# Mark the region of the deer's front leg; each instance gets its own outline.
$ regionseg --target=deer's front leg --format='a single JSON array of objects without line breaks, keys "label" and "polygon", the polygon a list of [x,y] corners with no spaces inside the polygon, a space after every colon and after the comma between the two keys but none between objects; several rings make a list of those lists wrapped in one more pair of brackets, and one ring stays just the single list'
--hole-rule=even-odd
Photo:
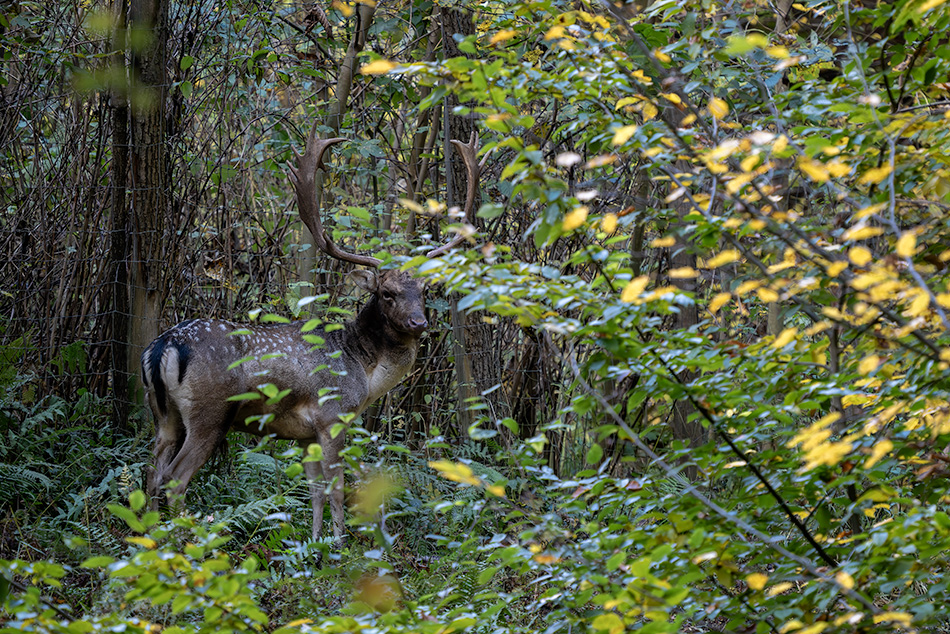
[{"label": "deer's front leg", "polygon": [[[308,483],[308,487],[310,492],[313,516],[312,521],[312,536],[315,541],[321,537],[326,493],[326,483],[320,461],[316,460],[307,461],[305,460],[303,464],[305,473]],[[308,454],[306,449],[312,442],[303,443],[305,458]]]},{"label": "deer's front leg", "polygon": [[326,480],[330,482],[330,505],[333,533],[337,548],[341,547],[345,544],[344,523],[344,471],[340,454],[344,448],[346,436],[345,430],[341,430],[335,438],[330,438],[330,429],[324,429],[320,435],[321,444],[323,452],[322,470]]}]

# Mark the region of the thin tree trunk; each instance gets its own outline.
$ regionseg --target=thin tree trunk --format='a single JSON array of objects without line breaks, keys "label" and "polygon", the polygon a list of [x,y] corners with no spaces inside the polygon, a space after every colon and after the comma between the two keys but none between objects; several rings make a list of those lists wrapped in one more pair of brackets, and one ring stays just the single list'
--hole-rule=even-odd
[{"label": "thin tree trunk", "polygon": [[[456,363],[461,395],[463,379],[469,383],[474,396],[480,395],[499,383],[501,361],[495,354],[495,329],[482,321],[480,315],[465,314],[455,315],[455,302],[453,302],[453,332],[464,328],[464,336],[460,342],[463,349],[463,358],[456,357]],[[462,160],[452,160],[453,153],[450,141],[456,139],[466,143],[475,129],[474,119],[469,116],[458,116],[454,114],[455,107],[459,105],[455,96],[446,96],[444,150],[446,160],[447,200],[449,207],[464,204],[467,177]],[[444,56],[448,58],[462,56],[453,35],[470,35],[475,33],[474,22],[470,13],[443,7],[441,13]],[[507,404],[499,399],[503,394],[503,390],[496,390],[487,397],[493,418],[507,417]],[[468,409],[466,402],[461,402],[460,411]],[[476,217],[476,226],[483,231],[480,221]],[[465,419],[471,422],[471,414],[466,414]]]},{"label": "thin tree trunk", "polygon": [[[112,285],[111,355],[113,399],[113,428],[118,432],[131,432],[128,418],[132,377],[129,373],[130,361],[129,322],[130,310],[128,280],[128,242],[129,220],[126,192],[128,173],[129,134],[129,109],[127,95],[118,90],[113,92],[111,105],[112,111],[113,155],[112,174],[111,236],[110,255],[112,270]],[[124,2],[119,5],[113,50],[116,50],[114,67],[117,71],[125,67],[125,51],[127,18],[126,6]]]},{"label": "thin tree trunk", "polygon": [[166,293],[168,266],[164,245],[169,238],[170,186],[166,140],[166,48],[168,37],[167,0],[132,0],[129,15],[133,41],[145,43],[135,47],[132,52],[133,91],[130,95],[131,111],[131,161],[133,185],[132,215],[133,231],[131,353],[135,356],[158,335],[162,307]]}]

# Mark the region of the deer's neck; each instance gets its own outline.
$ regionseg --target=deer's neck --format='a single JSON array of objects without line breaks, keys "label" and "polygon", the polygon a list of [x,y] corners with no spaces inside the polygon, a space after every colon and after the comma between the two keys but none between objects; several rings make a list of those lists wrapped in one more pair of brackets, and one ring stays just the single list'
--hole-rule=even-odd
[{"label": "deer's neck", "polygon": [[414,363],[419,346],[419,336],[397,330],[382,313],[374,296],[360,312],[354,321],[347,325],[347,338],[355,356],[359,359],[365,369],[369,386],[369,403],[373,402],[398,384],[411,369]]}]

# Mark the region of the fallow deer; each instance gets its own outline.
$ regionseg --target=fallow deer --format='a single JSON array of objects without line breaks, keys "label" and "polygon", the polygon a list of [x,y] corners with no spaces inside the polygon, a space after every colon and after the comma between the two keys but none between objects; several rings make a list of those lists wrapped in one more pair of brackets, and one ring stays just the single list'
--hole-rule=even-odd
[{"label": "fallow deer", "polygon": [[[413,366],[422,334],[427,327],[423,285],[408,273],[397,270],[377,272],[358,268],[350,274],[358,285],[373,295],[353,320],[336,330],[319,327],[304,333],[304,322],[266,325],[248,325],[209,319],[184,321],[162,334],[144,350],[141,360],[143,382],[158,431],[147,486],[153,507],[157,509],[161,490],[171,483],[170,499],[181,499],[188,484],[231,429],[297,441],[305,447],[318,442],[322,449],[322,460],[303,462],[312,500],[314,540],[321,536],[327,482],[331,482],[330,505],[334,539],[339,543],[344,540],[343,475],[340,455],[347,435],[338,426],[346,414],[357,416],[401,381]],[[347,252],[334,243],[322,226],[314,186],[316,169],[323,168],[323,151],[344,138],[317,140],[315,130],[309,135],[304,155],[297,155],[297,166],[289,169],[301,218],[309,228],[319,249],[333,258],[377,269],[382,261],[369,256]],[[470,223],[479,173],[484,163],[476,161],[477,140],[474,136],[468,145],[453,141],[467,167],[468,184],[464,213]],[[268,383],[285,395],[279,399],[229,400],[234,396],[255,392]],[[462,235],[427,254],[435,258],[461,243]],[[323,340],[320,346],[307,342],[315,338]]]}]

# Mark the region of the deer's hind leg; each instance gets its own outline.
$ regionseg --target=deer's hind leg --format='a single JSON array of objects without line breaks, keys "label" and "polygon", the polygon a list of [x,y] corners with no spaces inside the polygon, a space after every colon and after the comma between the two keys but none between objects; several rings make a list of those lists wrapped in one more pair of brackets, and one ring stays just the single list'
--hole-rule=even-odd
[{"label": "deer's hind leg", "polygon": [[158,510],[161,497],[161,489],[166,480],[165,475],[169,466],[173,461],[183,445],[186,435],[180,411],[172,406],[167,413],[161,414],[155,404],[151,402],[156,428],[156,438],[153,453],[153,460],[148,470],[147,479],[147,492],[150,499],[152,510]]},{"label": "deer's hind leg", "polygon": [[197,471],[205,464],[224,439],[231,424],[231,418],[236,408],[234,403],[223,402],[219,403],[207,402],[196,404],[192,402],[189,408],[181,407],[181,428],[186,433],[179,449],[161,475],[160,486],[164,487],[173,482],[178,482],[169,492],[169,500],[178,502],[183,497],[188,484]]}]

